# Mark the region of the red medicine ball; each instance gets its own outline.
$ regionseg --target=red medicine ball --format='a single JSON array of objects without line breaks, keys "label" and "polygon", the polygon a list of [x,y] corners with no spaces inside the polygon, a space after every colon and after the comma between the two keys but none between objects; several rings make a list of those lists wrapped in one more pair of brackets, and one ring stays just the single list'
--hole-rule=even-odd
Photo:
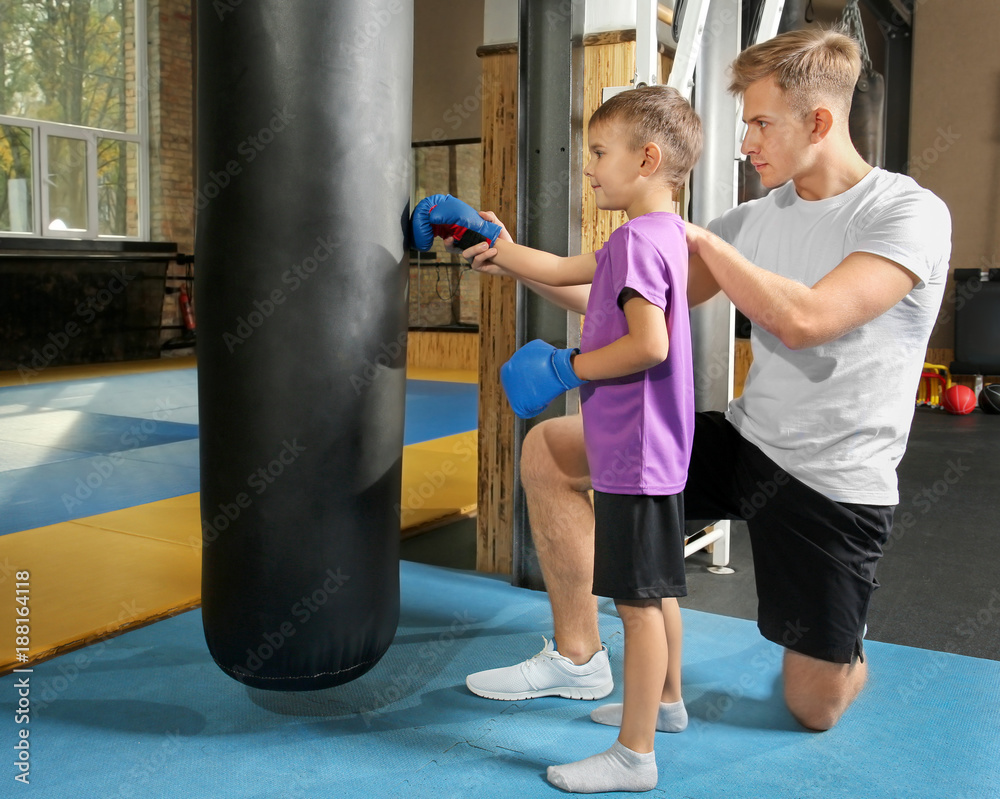
[{"label": "red medicine ball", "polygon": [[975,393],[971,388],[958,384],[950,386],[944,393],[943,400],[943,405],[946,411],[952,414],[959,415],[963,415],[971,413],[975,408],[977,404],[977,399]]}]

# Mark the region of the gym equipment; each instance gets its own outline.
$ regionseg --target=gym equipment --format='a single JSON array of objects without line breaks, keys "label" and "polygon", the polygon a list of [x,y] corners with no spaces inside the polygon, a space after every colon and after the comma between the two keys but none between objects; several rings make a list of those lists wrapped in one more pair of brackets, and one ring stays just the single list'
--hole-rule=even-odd
[{"label": "gym equipment", "polygon": [[916,400],[916,405],[937,408],[942,408],[942,398],[945,391],[952,383],[948,368],[942,365],[924,363]]},{"label": "gym equipment", "polygon": [[1000,384],[986,384],[982,389],[979,395],[978,402],[980,408],[983,412],[991,415],[1000,414]]},{"label": "gym equipment", "polygon": [[949,413],[956,415],[964,415],[972,412],[976,406],[976,396],[974,391],[967,386],[959,384],[953,384],[945,390],[942,402],[944,409]]},{"label": "gym equipment", "polygon": [[540,339],[535,339],[518,349],[501,368],[501,381],[511,407],[519,418],[528,419],[540,414],[556,397],[587,382],[576,375],[571,364],[572,355],[579,353],[579,348],[559,349]]},{"label": "gym equipment", "polygon": [[199,196],[206,199],[197,224],[198,369],[201,436],[202,588],[205,638],[213,659],[228,675],[250,686],[282,691],[328,688],[356,678],[374,666],[393,640],[399,613],[398,557],[407,327],[409,178],[413,26],[412,1],[401,0],[380,11],[359,0],[261,0],[235,8],[200,0],[197,5]]},{"label": "gym equipment", "polygon": [[478,212],[466,203],[450,195],[437,194],[423,198],[417,205],[413,213],[411,223],[413,244],[418,250],[425,251],[430,250],[435,236],[443,238],[453,237],[457,248],[466,249],[485,240],[492,245],[502,230],[501,226],[483,219]]},{"label": "gym equipment", "polygon": [[842,26],[858,43],[861,51],[862,67],[854,92],[849,118],[849,127],[852,140],[861,156],[871,165],[881,167],[885,165],[885,81],[882,75],[875,70],[868,49],[859,6],[859,0],[847,0],[841,19]]},{"label": "gym equipment", "polygon": [[955,289],[954,337],[955,343],[955,359],[950,366],[953,372],[963,374],[1000,375],[1000,282],[993,280],[984,280],[981,270],[977,268],[967,269],[959,268],[954,271]]}]

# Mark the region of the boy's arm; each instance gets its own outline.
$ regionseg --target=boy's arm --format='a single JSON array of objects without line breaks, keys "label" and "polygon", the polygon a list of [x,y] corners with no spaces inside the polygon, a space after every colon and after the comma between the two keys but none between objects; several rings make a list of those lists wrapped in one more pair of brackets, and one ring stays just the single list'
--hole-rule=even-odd
[{"label": "boy's arm", "polygon": [[517,277],[552,286],[571,286],[591,283],[596,269],[596,257],[592,254],[569,257],[561,257],[516,244],[510,238],[502,224],[493,221],[464,202],[450,195],[432,195],[422,199],[415,208],[411,220],[411,238],[416,249],[429,250],[435,236],[454,240],[455,235],[464,240],[467,231],[482,238],[498,251],[492,260],[496,265]]},{"label": "boy's arm", "polygon": [[575,372],[581,380],[595,380],[621,377],[644,371],[661,363],[666,359],[669,351],[669,339],[664,311],[636,294],[625,302],[623,309],[626,317],[628,332],[617,340],[599,349],[575,355],[571,360]]},{"label": "boy's arm", "polygon": [[495,242],[496,255],[492,256],[492,262],[514,277],[553,287],[562,287],[583,285],[592,283],[597,263],[594,253],[566,257],[558,256],[501,239]]},{"label": "boy's arm", "polygon": [[586,353],[579,353],[574,350],[557,348],[541,340],[533,340],[522,347],[501,367],[501,380],[512,409],[520,418],[531,418],[540,413],[559,395],[590,380],[620,377],[643,371],[660,363],[666,358],[669,347],[668,334],[663,311],[637,294],[626,301],[624,308],[629,330],[625,335],[605,347]]}]

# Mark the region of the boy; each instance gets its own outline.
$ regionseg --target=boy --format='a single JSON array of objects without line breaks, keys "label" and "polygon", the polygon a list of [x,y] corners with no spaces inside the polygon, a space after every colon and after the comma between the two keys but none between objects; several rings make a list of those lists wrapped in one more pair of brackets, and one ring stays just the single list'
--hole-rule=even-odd
[{"label": "boy", "polygon": [[[590,161],[585,170],[601,209],[625,211],[629,219],[597,253],[562,258],[496,239],[496,253],[482,271],[508,274],[550,286],[592,284],[580,350],[559,350],[537,339],[524,346],[503,366],[501,377],[511,405],[522,419],[539,414],[561,392],[580,385],[587,455],[595,491],[596,536],[593,593],[614,598],[625,629],[625,703],[595,709],[593,720],[622,727],[613,748],[578,762],[548,768],[548,781],[572,792],[643,791],[654,788],[658,779],[653,747],[655,730],[682,731],[688,722],[680,691],[681,619],[676,597],[686,595],[683,553],[683,492],[692,439],[694,412],[692,366],[687,301],[687,252],[683,220],[673,212],[676,195],[701,153],[701,123],[687,101],[673,89],[657,86],[625,91],[602,104],[589,124]],[[500,229],[484,228],[474,210],[443,203],[430,212],[430,221],[478,229],[495,241]],[[481,695],[507,699],[522,697],[492,693],[470,678],[468,688]],[[552,642],[536,658],[539,669],[552,657]]]}]

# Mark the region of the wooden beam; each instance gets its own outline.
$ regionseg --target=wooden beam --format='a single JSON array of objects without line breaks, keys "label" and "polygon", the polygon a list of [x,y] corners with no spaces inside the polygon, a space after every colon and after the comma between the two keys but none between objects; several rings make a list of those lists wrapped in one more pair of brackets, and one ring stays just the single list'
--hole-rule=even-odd
[{"label": "wooden beam", "polygon": [[[514,351],[516,322],[516,282],[510,279],[485,277],[480,280],[479,371],[479,445],[477,540],[477,571],[511,574],[513,541],[514,418],[505,399],[499,376],[500,367]],[[481,53],[483,72],[482,128],[483,170],[480,207],[495,212],[511,232],[517,229],[517,221],[518,57],[516,49],[503,48]]]}]

